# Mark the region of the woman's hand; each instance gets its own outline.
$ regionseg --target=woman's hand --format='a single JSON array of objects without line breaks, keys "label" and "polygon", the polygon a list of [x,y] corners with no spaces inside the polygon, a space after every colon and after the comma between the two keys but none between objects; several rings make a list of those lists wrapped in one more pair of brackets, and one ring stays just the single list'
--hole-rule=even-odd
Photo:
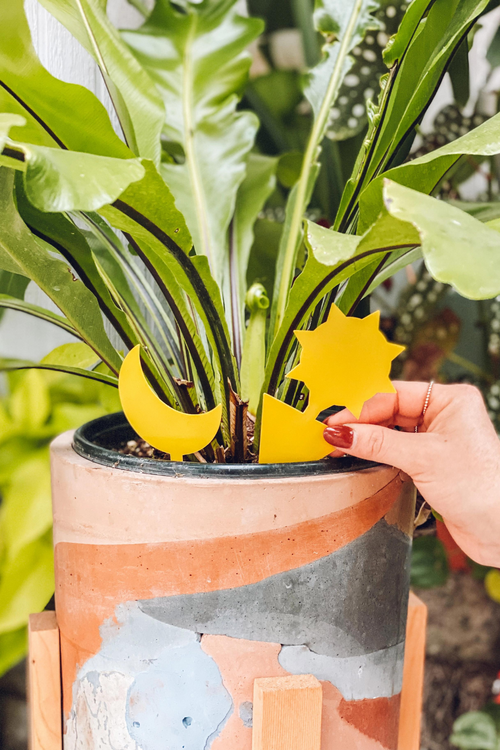
[{"label": "woman's hand", "polygon": [[379,394],[365,404],[359,422],[346,410],[326,419],[325,439],[344,453],[398,467],[411,476],[425,500],[442,516],[451,534],[467,555],[480,564],[500,567],[500,441],[489,418],[480,391],[469,385],[433,385],[427,410],[422,420],[422,413],[429,383],[395,382],[396,394]]}]

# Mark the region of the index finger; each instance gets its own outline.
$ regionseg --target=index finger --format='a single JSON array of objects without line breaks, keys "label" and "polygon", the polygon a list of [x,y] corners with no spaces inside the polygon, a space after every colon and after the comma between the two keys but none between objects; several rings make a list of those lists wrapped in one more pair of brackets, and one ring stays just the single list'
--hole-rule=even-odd
[{"label": "index finger", "polygon": [[419,382],[393,381],[397,393],[389,394],[377,394],[365,403],[359,419],[357,419],[346,409],[330,417],[325,421],[330,425],[360,422],[389,426],[394,425],[402,427],[413,427],[419,425],[422,420],[422,413],[425,400],[429,387],[429,383]]}]

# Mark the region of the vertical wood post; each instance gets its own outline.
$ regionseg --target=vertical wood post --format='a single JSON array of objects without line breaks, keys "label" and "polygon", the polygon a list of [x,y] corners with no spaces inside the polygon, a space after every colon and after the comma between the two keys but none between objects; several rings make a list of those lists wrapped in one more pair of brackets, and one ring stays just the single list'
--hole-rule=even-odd
[{"label": "vertical wood post", "polygon": [[427,607],[414,593],[410,592],[406,637],[405,657],[402,688],[398,745],[398,750],[420,750],[420,733],[424,677],[427,612]]},{"label": "vertical wood post", "polygon": [[29,710],[30,750],[62,750],[62,720],[59,635],[55,612],[47,611],[36,614],[32,614],[29,619],[28,694]]},{"label": "vertical wood post", "polygon": [[319,681],[312,675],[300,675],[275,678],[260,678],[255,680],[254,687],[252,750],[320,750],[321,739],[322,687]]}]

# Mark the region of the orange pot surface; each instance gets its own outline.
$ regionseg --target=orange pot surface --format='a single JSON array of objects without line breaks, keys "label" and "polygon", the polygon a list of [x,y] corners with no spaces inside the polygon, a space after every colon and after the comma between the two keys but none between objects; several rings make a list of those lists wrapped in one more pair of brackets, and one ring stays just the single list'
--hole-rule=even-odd
[{"label": "orange pot surface", "polygon": [[251,750],[252,696],[254,678],[314,673],[324,687],[322,750],[344,747],[356,750],[396,750],[415,491],[408,477],[387,466],[318,476],[271,479],[226,479],[156,476],[110,468],[79,457],[72,449],[70,432],[52,444],[52,465],[57,616],[61,635],[66,750],[93,750],[98,747],[121,750]]}]

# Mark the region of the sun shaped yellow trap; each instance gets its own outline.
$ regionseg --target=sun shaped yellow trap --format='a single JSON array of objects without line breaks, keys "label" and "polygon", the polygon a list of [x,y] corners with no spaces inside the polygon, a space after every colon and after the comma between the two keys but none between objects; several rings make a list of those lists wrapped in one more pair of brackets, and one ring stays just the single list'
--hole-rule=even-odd
[{"label": "sun shaped yellow trap", "polygon": [[[334,405],[346,406],[357,419],[360,415],[364,402],[377,393],[393,393],[394,389],[389,377],[392,360],[405,348],[388,342],[379,329],[379,311],[361,319],[346,316],[333,304],[327,321],[312,331],[295,331],[302,348],[300,363],[287,376],[304,382],[309,390],[309,400],[306,410],[300,411],[268,394],[264,394],[259,459],[259,463],[281,463],[318,460],[332,452],[332,447],[323,438],[323,424],[316,419],[323,410]],[[125,358],[120,372],[119,389],[122,406],[128,421],[140,436],[154,447],[170,454],[172,460],[182,461],[185,455],[201,450],[214,439],[220,424],[222,409],[221,404],[207,413],[187,414],[171,408],[158,397],[146,380],[140,361],[140,346],[136,346]]]}]

